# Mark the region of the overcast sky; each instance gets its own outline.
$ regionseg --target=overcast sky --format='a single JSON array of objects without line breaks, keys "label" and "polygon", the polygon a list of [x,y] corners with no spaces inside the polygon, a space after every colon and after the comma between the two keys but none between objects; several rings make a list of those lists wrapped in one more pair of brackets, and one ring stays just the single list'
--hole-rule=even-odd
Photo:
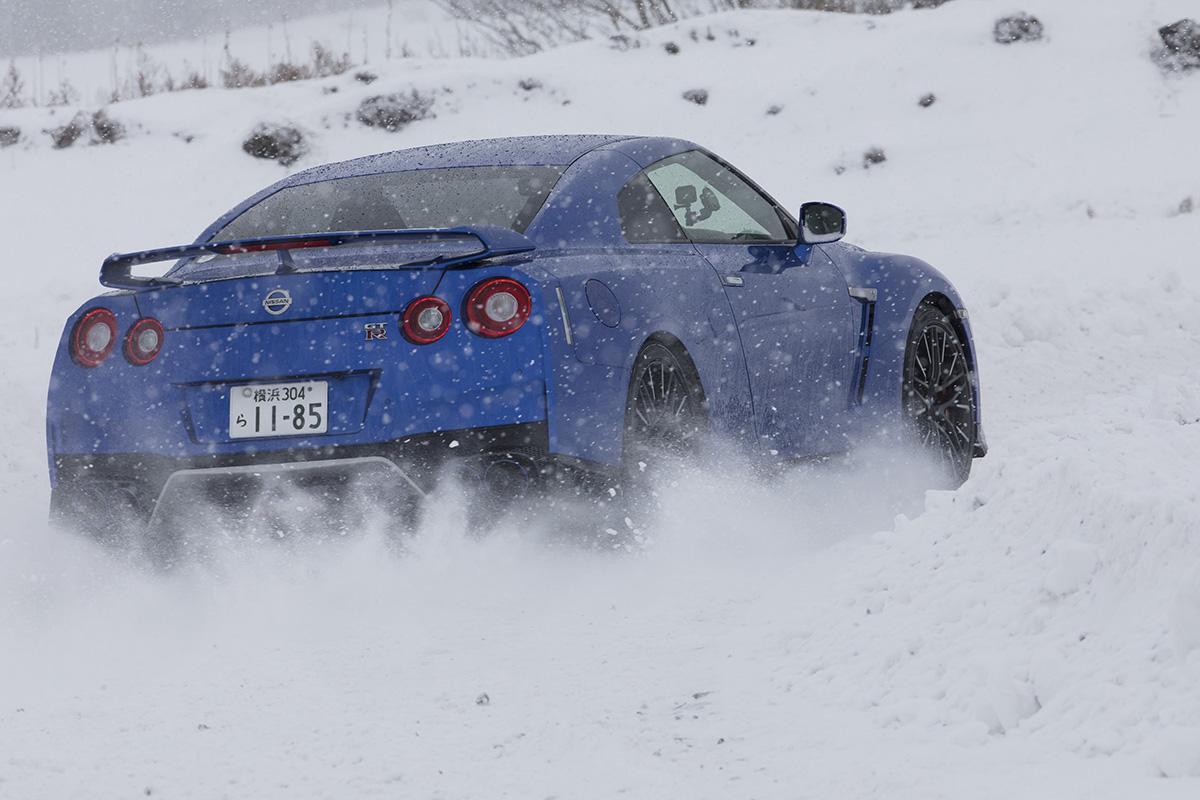
[{"label": "overcast sky", "polygon": [[191,37],[197,34],[222,31],[225,27],[279,21],[285,14],[293,18],[311,13],[357,6],[376,6],[384,4],[387,0],[0,0],[0,57],[107,47],[118,41],[127,45]]}]

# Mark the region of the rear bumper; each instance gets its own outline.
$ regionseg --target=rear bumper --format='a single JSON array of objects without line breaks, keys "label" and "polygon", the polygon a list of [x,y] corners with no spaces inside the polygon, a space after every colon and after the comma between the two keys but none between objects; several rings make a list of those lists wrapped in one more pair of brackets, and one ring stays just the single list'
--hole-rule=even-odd
[{"label": "rear bumper", "polygon": [[62,522],[72,523],[87,520],[90,526],[149,521],[170,483],[180,484],[187,477],[209,484],[207,499],[222,504],[238,504],[247,498],[242,478],[251,473],[283,473],[334,476],[361,462],[387,462],[418,495],[431,489],[443,467],[453,459],[518,459],[538,470],[549,464],[547,427],[544,421],[419,435],[375,444],[292,448],[266,452],[174,457],[150,454],[96,454],[58,455],[53,458],[57,482],[52,494],[51,516]]}]

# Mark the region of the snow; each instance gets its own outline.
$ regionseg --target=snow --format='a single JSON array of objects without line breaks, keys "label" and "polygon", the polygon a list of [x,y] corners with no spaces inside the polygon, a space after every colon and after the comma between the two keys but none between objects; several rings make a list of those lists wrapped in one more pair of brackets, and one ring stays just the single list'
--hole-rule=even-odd
[{"label": "snow", "polygon": [[[1184,197],[1200,203],[1200,75],[1163,76],[1148,59],[1157,27],[1196,11],[1186,0],[1066,1],[1030,8],[1047,26],[1043,42],[994,45],[990,27],[1008,3],[961,0],[938,9],[871,18],[798,12],[732,12],[653,31],[632,51],[589,42],[522,59],[417,59],[369,64],[381,79],[367,87],[347,76],[258,90],[179,92],[110,107],[132,134],[115,145],[52,150],[41,130],[74,110],[0,111],[0,124],[20,124],[27,138],[0,153],[0,221],[9,299],[0,329],[0,365],[7,384],[0,467],[0,797],[502,797],[752,797],[1193,798],[1200,794],[1200,519],[1196,454],[1200,449],[1200,213],[1178,213]],[[663,490],[664,515],[639,553],[601,553],[570,544],[570,524],[549,516],[530,527],[501,521],[487,538],[466,534],[464,493],[448,490],[402,553],[371,530],[349,540],[226,548],[215,561],[163,576],[47,525],[42,407],[52,354],[65,315],[96,290],[97,263],[107,252],[187,242],[213,217],[286,170],[242,154],[241,137],[259,122],[293,121],[311,134],[313,149],[295,168],[387,149],[479,136],[592,130],[676,135],[700,141],[741,166],[789,205],[820,198],[848,208],[852,242],[921,256],[948,273],[967,299],[980,353],[989,453],[960,491],[922,493],[919,469],[903,463],[808,466],[766,481],[733,458],[702,466]],[[352,112],[364,97],[414,88],[435,95],[434,117],[391,134],[358,126]],[[862,152],[877,145],[888,160],[863,170]],[[710,91],[705,107],[681,99],[693,87]]]},{"label": "snow", "polygon": [[273,24],[210,32],[187,41],[146,44],[130,41],[114,42],[113,47],[79,52],[18,56],[11,60],[24,76],[27,95],[34,94],[43,102],[66,81],[77,93],[85,105],[106,102],[115,92],[124,97],[138,96],[137,76],[140,71],[153,85],[160,86],[169,72],[178,84],[194,73],[204,78],[210,86],[221,86],[221,71],[226,65],[226,51],[259,73],[279,63],[307,63],[315,42],[339,56],[346,53],[356,63],[382,58],[390,51],[393,57],[451,58],[465,54],[490,55],[496,51],[480,34],[449,18],[432,0],[396,0],[390,28],[386,4],[290,19],[284,10]]}]

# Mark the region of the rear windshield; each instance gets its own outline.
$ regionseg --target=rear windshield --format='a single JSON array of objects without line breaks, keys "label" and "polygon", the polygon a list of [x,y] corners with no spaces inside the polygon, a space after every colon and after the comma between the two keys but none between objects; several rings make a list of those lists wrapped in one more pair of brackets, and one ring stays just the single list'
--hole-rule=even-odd
[{"label": "rear windshield", "polygon": [[453,227],[467,225],[495,225],[523,233],[540,209],[564,168],[556,166],[489,166],[418,170],[351,177],[289,187],[270,195],[238,216],[213,236],[214,242],[280,235],[351,231]]}]

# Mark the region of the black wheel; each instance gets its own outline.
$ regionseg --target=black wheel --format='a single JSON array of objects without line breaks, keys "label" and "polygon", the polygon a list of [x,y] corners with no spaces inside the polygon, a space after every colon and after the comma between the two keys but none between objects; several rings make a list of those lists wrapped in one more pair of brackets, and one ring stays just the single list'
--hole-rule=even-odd
[{"label": "black wheel", "polygon": [[625,472],[634,476],[660,466],[664,461],[681,458],[695,451],[699,444],[700,435],[707,429],[707,411],[704,393],[696,370],[683,351],[658,341],[652,341],[644,345],[635,361],[627,400],[625,439]]},{"label": "black wheel", "polygon": [[976,437],[975,400],[965,348],[949,318],[934,305],[927,303],[919,307],[914,317],[906,348],[904,367],[903,406],[912,433],[919,445],[935,454],[948,479],[955,487],[965,481],[970,472]]},{"label": "black wheel", "polygon": [[631,375],[626,407],[622,472],[617,493],[602,500],[601,533],[594,539],[603,549],[630,550],[646,543],[646,527],[658,513],[656,488],[671,469],[699,450],[702,434],[708,427],[706,400],[697,371],[682,347],[655,340],[644,345],[635,360]]}]

